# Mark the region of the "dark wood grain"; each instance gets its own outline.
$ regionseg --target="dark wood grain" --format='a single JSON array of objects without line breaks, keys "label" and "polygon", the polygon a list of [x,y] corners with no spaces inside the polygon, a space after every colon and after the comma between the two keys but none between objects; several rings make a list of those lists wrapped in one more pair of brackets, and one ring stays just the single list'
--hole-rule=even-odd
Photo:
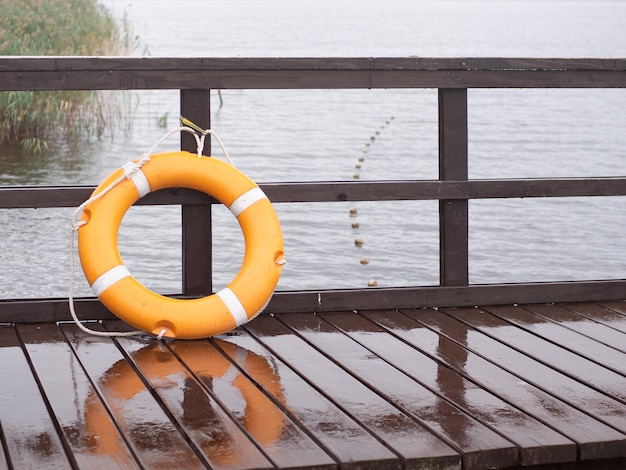
[{"label": "dark wood grain", "polygon": [[[521,465],[535,465],[576,460],[576,446],[573,441],[517,408],[482,386],[477,384],[468,374],[462,375],[444,363],[436,361],[430,356],[417,350],[417,345],[405,342],[399,336],[395,336],[375,322],[387,320],[386,325],[392,323],[394,318],[409,320],[400,313],[386,312],[372,312],[367,316],[374,321],[369,321],[363,316],[353,313],[323,315],[324,320],[341,329],[344,333],[367,349],[466,413],[488,426],[518,446]],[[444,339],[435,336],[426,343],[433,346],[441,345],[440,349],[444,351],[451,349],[450,345],[443,346]],[[414,327],[419,330],[419,324],[412,322]],[[412,330],[407,327],[405,337]]]},{"label": "dark wood grain", "polygon": [[[246,59],[226,58],[0,57],[0,89],[179,89],[181,98],[181,113],[204,127],[210,127],[210,88],[317,88],[430,87],[439,89],[440,108],[439,133],[440,176],[438,181],[329,182],[266,184],[261,186],[273,202],[287,202],[438,199],[440,203],[440,270],[442,287],[465,286],[468,282],[468,199],[503,197],[537,197],[623,195],[626,190],[623,178],[467,181],[467,89],[473,87],[556,87],[625,87],[624,59],[442,58],[252,58]],[[465,305],[487,303],[598,300],[615,300],[614,283],[596,283],[590,297],[584,298],[573,289],[559,283],[554,298],[546,298],[542,285],[493,286],[493,291],[470,285],[467,290],[431,292],[428,288],[419,290],[376,291],[376,302],[366,302],[372,308],[396,308],[430,305]],[[182,294],[187,296],[208,295],[211,291],[210,207],[202,206],[214,202],[208,197],[174,188],[142,198],[141,204],[183,204],[183,267]],[[92,188],[0,188],[0,207],[12,208],[76,206],[87,198]],[[351,294],[324,293],[322,311],[352,307],[363,308],[357,301],[362,292],[356,291]],[[306,295],[301,293],[295,308],[314,309]],[[182,147],[192,149],[194,142],[186,134],[182,139]],[[397,294],[398,304],[390,304],[388,294]],[[13,304],[4,304],[4,312],[12,310]],[[478,292],[494,294],[491,298],[479,296]],[[281,311],[280,300],[271,307]]]},{"label": "dark wood grain", "polygon": [[0,432],[0,469],[4,470],[8,470],[9,468],[9,464],[8,457],[5,452],[5,450],[4,450],[7,445],[4,438]]},{"label": "dark wood grain", "polygon": [[[311,182],[259,183],[260,187],[274,203],[301,202],[384,201],[401,200],[430,200],[445,199],[452,200],[498,198],[613,196],[626,196],[626,178],[619,177],[601,178],[558,178],[451,181],[409,181]],[[89,198],[96,186],[40,186],[36,187],[0,187],[0,208],[29,208],[76,207]],[[203,193],[184,188],[172,188],[151,193],[138,201],[137,205],[214,204],[218,202]]]},{"label": "dark wood grain", "polygon": [[[6,406],[0,406],[2,450],[0,468],[29,468],[156,467],[164,464],[173,468],[384,468],[439,468],[614,469],[626,464],[626,403],[610,396],[611,369],[605,378],[594,376],[598,387],[532,357],[545,345],[550,352],[555,343],[521,327],[526,314],[502,309],[497,316],[474,308],[441,310],[424,309],[262,316],[235,332],[211,340],[160,342],[146,336],[112,339],[87,335],[74,325],[49,323],[0,327],[0,389]],[[568,325],[585,315],[608,312],[607,320],[615,321],[626,315],[595,304],[568,304],[566,308],[532,314],[538,327],[547,322],[574,332]],[[511,328],[536,338],[532,351],[521,351],[505,333]],[[119,320],[89,326],[127,332],[131,328]],[[585,367],[586,357],[570,356],[571,368]]]},{"label": "dark wood grain", "polygon": [[[282,406],[285,411],[308,432],[341,463],[342,468],[396,469],[400,463],[400,458],[375,437],[364,427],[344,412],[297,373],[244,331],[239,331],[214,341],[216,346],[234,362],[266,393]],[[261,358],[271,365],[280,378],[278,382],[267,381],[267,372],[249,359],[250,355]],[[245,350],[245,354],[239,353],[240,349]],[[236,345],[237,349],[227,346]]]},{"label": "dark wood grain", "polygon": [[498,57],[435,58],[429,57],[361,57],[307,58],[275,58],[271,57],[255,58],[182,57],[143,57],[139,58],[121,57],[95,57],[91,56],[71,57],[5,57],[0,58],[0,71],[37,71],[138,70],[187,70],[191,69],[212,70],[355,70],[361,69],[390,70],[524,70],[555,71],[569,70],[578,71],[626,71],[626,59],[612,58],[566,58]]},{"label": "dark wood grain", "polygon": [[[478,329],[488,335],[567,375],[626,404],[626,378],[622,373],[612,369],[616,361],[615,354],[620,357],[624,354],[613,349],[614,354],[606,358],[608,366],[592,360],[579,353],[577,345],[567,342],[564,334],[564,342],[559,341],[558,336],[554,335],[548,340],[531,333],[527,330],[513,325],[522,314],[522,308],[513,306],[489,307],[492,310],[506,316],[507,320],[495,316],[482,309],[462,310],[450,310],[451,314],[456,318]],[[589,348],[585,347],[584,337],[580,334],[578,339],[584,344],[581,348],[587,353]]]},{"label": "dark wood grain", "polygon": [[611,302],[601,302],[600,305],[614,312],[624,315],[626,315],[626,302],[624,299],[620,299],[622,300]]},{"label": "dark wood grain", "polygon": [[[77,466],[84,468],[98,468],[122,466],[126,468],[140,468],[123,435],[119,431],[90,381],[89,375],[85,372],[57,325],[53,323],[18,325],[17,330],[32,364],[36,376],[44,392],[70,451]],[[77,409],[77,404],[84,408],[84,413]]]},{"label": "dark wood grain", "polygon": [[[173,468],[184,466],[188,468],[205,468],[208,463],[199,449],[194,448],[190,437],[181,435],[181,430],[177,427],[161,402],[156,399],[157,395],[154,389],[149,388],[111,339],[88,335],[71,324],[64,324],[61,328],[84,368],[91,378],[98,395],[121,430],[127,438],[128,443],[142,465],[147,467],[166,466]],[[104,453],[109,445],[108,439],[102,438],[97,445],[102,447]],[[84,418],[89,422],[99,417],[89,415]]]},{"label": "dark wood grain", "polygon": [[[602,302],[598,304],[586,303],[562,304],[563,307],[595,322],[597,322],[621,333],[626,333],[626,304],[622,301],[614,302]],[[621,345],[611,341],[611,345],[620,347]]]},{"label": "dark wood grain", "polygon": [[[400,312],[383,311],[367,312],[364,316],[419,351],[457,372],[467,379],[576,442],[580,458],[585,460],[605,456],[621,456],[624,451],[624,432],[626,428],[626,409],[619,403],[527,359],[521,354],[483,336],[459,322],[430,310],[413,310]],[[555,439],[555,447],[541,449],[542,458],[571,459],[573,455]],[[416,356],[408,353],[406,363]],[[448,381],[441,381],[442,386],[452,386]],[[617,430],[610,426],[620,426],[622,430]],[[566,399],[560,399],[558,395],[564,395]],[[463,394],[462,399],[468,401],[467,397]],[[498,414],[492,419],[500,419]],[[546,380],[537,380],[539,376]]]},{"label": "dark wood grain", "polygon": [[86,57],[77,58],[59,57],[0,57],[0,88],[4,90],[96,89],[218,89],[237,88],[260,89],[284,88],[385,88],[403,87],[420,88],[537,87],[622,87],[626,85],[623,59],[544,59],[454,58],[450,59],[406,58],[223,58],[140,58]]},{"label": "dark wood grain", "polygon": [[[468,113],[467,94],[467,89],[454,89],[440,88],[438,92],[439,138],[439,181],[446,181],[452,180],[463,181],[468,180],[468,128],[467,117]],[[461,199],[445,199],[441,198],[439,204],[440,286],[465,286],[469,283],[468,252],[468,201]]]},{"label": "dark wood grain", "polygon": [[[470,309],[456,309],[454,318],[426,311],[405,311],[408,315],[436,331],[462,343],[465,347],[539,388],[551,393],[563,401],[595,417],[601,421],[614,427],[622,432],[626,431],[626,411],[624,403],[592,385],[587,384],[585,380],[578,380],[532,357],[536,351],[520,351],[491,337],[472,327],[469,322],[465,323],[456,319],[460,313],[467,314],[469,320]],[[609,452],[609,446],[615,452],[621,455],[625,450],[626,441],[622,437],[617,440],[614,436],[612,446],[606,445],[601,446],[601,452]],[[573,357],[573,362],[568,366],[573,369],[579,369],[579,361]],[[472,341],[468,342],[470,332]]]},{"label": "dark wood grain", "polygon": [[[114,340],[89,336],[73,325],[53,323],[70,319],[66,299],[0,299],[0,437],[0,468],[82,468],[119,466],[207,468],[475,468],[498,467],[585,469],[623,468],[626,464],[626,301],[626,280],[468,285],[468,200],[486,198],[626,196],[626,177],[467,180],[467,88],[626,88],[626,59],[450,58],[243,58],[0,57],[0,90],[179,89],[182,114],[204,127],[210,127],[210,89],[434,88],[440,91],[440,173],[439,180],[266,182],[259,185],[274,203],[418,200],[440,200],[441,285],[277,292],[262,317],[228,336],[209,341],[162,343],[146,337]],[[147,195],[137,205],[183,205],[184,278],[178,298],[211,294],[211,198],[195,191],[172,188]],[[94,186],[0,187],[0,209],[75,207],[88,198]],[[80,319],[105,320],[116,318],[94,298],[76,299]],[[121,321],[106,322],[106,328],[127,329]],[[185,135],[181,146],[195,151],[194,142]]]},{"label": "dark wood grain", "polygon": [[[279,317],[314,346],[353,374],[360,381],[398,405],[407,413],[430,429],[460,452],[463,456],[465,468],[507,467],[518,463],[518,451],[512,443],[481,423],[471,413],[465,413],[422,384],[419,380],[399,370],[394,360],[384,359],[377,355],[376,351],[367,348],[354,341],[319,316],[302,314]],[[330,321],[336,315],[328,315]]]},{"label": "dark wood grain", "polygon": [[257,318],[246,327],[265,347],[300,374],[344,411],[358,421],[387,444],[409,467],[440,469],[438,468],[461,468],[461,455],[419,423],[370,388],[358,381],[349,373],[335,364],[333,360],[318,352],[274,318],[267,316]]},{"label": "dark wood grain", "polygon": [[[442,287],[436,286],[418,287],[353,289],[308,291],[291,291],[275,292],[264,313],[334,312],[338,311],[392,309],[443,306],[470,306],[494,304],[501,305],[524,303],[608,301],[623,299],[626,288],[626,280],[609,280],[607,281],[582,281],[481,285],[475,285],[456,287]],[[30,323],[71,320],[67,299],[8,299],[0,301],[0,322],[15,322]],[[75,300],[77,315],[82,320],[104,320],[117,318],[95,298],[80,298]],[[173,297],[182,297],[178,294]]]},{"label": "dark wood grain", "polygon": [[[282,393],[281,378],[266,359],[236,345],[220,340],[214,342],[200,341],[173,342],[170,348],[194,376],[222,407],[231,409],[230,414],[235,417],[241,427],[263,453],[279,468],[311,466],[321,469],[336,467],[336,462],[307,433],[294,422],[276,402],[269,398],[257,384],[265,385],[265,390],[272,390],[277,394]],[[250,368],[254,368],[258,382],[254,382],[221,352],[229,349],[232,356],[238,357]],[[197,400],[190,404],[196,409],[187,410],[190,416],[206,412],[206,407]],[[232,399],[236,396],[241,397],[242,401],[238,406]],[[246,454],[239,443],[236,452]],[[242,439],[233,437],[232,442],[238,443]]]},{"label": "dark wood grain", "polygon": [[72,464],[65,452],[64,443],[57,431],[58,425],[50,416],[46,399],[39,390],[37,381],[33,376],[27,359],[14,328],[8,326],[0,327],[0,398],[0,422],[2,439],[6,456],[11,468],[67,468]]},{"label": "dark wood grain", "polygon": [[[506,315],[507,320],[549,341],[553,341],[557,338],[560,345],[573,351],[580,356],[586,357],[624,375],[626,374],[626,335],[621,332],[600,323],[591,318],[580,315],[559,305],[553,304],[531,304],[515,310],[513,315]],[[501,309],[493,313],[503,313]]]},{"label": "dark wood grain", "polygon": [[[182,228],[182,293],[187,296],[200,296],[209,295],[212,291],[212,209],[211,205],[183,204],[181,208]],[[210,108],[210,90],[180,90],[180,114],[203,129],[211,129]],[[187,132],[181,132],[180,139],[181,150],[195,153],[199,152],[195,138]],[[211,138],[205,140],[201,153],[205,155],[211,155]]]},{"label": "dark wood grain", "polygon": [[[200,343],[190,342],[190,346],[194,348],[194,354],[187,365],[182,363],[172,351],[156,342],[138,339],[121,338],[117,339],[129,362],[135,366],[141,375],[154,390],[177,424],[205,456],[212,468],[270,468],[272,464],[265,452],[259,449],[250,437],[250,429],[257,425],[253,412],[243,413],[241,420],[248,423],[242,428],[235,421],[232,414],[225,410],[213,387],[226,386],[229,382],[222,377],[229,372],[230,363],[225,364],[226,359],[212,348],[202,348]],[[281,432],[283,417],[278,416],[278,428],[272,427],[268,418],[267,433],[272,436]],[[208,388],[201,381],[202,376],[212,382]],[[275,408],[270,408],[265,415],[269,418],[275,412]],[[259,443],[266,444],[262,434],[256,436]],[[295,444],[294,449],[304,450]],[[163,381],[167,381],[167,386],[163,386]],[[195,375],[188,369],[193,368]]]}]

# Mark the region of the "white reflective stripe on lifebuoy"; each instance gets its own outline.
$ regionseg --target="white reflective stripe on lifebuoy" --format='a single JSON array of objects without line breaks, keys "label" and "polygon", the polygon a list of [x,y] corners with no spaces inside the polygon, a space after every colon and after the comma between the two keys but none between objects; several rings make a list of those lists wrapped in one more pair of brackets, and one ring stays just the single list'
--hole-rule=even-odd
[{"label": "white reflective stripe on lifebuoy", "polygon": [[109,287],[118,281],[122,279],[131,275],[125,265],[119,265],[112,268],[101,275],[95,280],[91,286],[91,288],[94,293],[98,297]]},{"label": "white reflective stripe on lifebuoy", "polygon": [[244,307],[241,302],[236,295],[229,287],[223,289],[216,293],[216,294],[226,305],[234,319],[237,326],[240,326],[248,321],[248,316]]},{"label": "white reflective stripe on lifebuoy", "polygon": [[145,174],[141,169],[136,163],[131,161],[122,166],[122,168],[126,177],[131,179],[135,185],[138,191],[140,198],[146,195],[151,192],[150,184]]},{"label": "white reflective stripe on lifebuoy", "polygon": [[238,217],[242,213],[250,206],[254,203],[262,199],[266,199],[267,197],[263,191],[260,188],[256,187],[251,189],[240,196],[231,204],[229,208],[235,217]]}]

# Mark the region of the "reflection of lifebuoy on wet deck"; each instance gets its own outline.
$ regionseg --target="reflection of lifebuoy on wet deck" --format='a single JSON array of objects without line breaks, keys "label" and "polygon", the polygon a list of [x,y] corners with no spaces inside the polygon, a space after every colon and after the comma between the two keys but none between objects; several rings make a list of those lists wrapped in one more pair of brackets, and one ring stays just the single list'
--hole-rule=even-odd
[{"label": "reflection of lifebuoy on wet deck", "polygon": [[[279,438],[283,428],[284,416],[275,406],[270,407],[266,406],[267,396],[237,369],[237,377],[231,382],[241,392],[246,404],[243,419],[243,425],[256,441],[260,443],[269,443],[274,442]],[[216,339],[215,343],[230,356],[244,356],[244,368],[267,392],[280,401],[283,401],[283,394],[279,376],[276,370],[264,358],[233,343]],[[176,352],[182,354],[181,350],[192,350],[190,354],[185,355],[185,361],[195,373],[195,363],[199,368],[201,364],[195,361],[191,362],[189,358],[193,356],[193,347],[187,346],[187,342],[179,343],[173,348]],[[208,375],[200,374],[205,377]]]},{"label": "reflection of lifebuoy on wet deck", "polygon": [[[214,409],[212,395],[221,396],[229,389],[233,392],[232,402],[243,401],[245,405],[241,413],[233,413],[250,436],[260,445],[270,444],[280,438],[284,423],[284,414],[275,405],[268,406],[268,397],[236,367],[211,343],[205,341],[173,342],[172,347],[175,354],[154,342],[129,355],[141,373],[156,390],[160,388],[174,388],[182,393],[180,414],[174,416],[211,462],[226,464],[237,463],[245,457],[241,444],[242,435],[234,436],[239,430],[238,426],[228,420],[221,409]],[[129,423],[127,416],[138,411],[129,407],[137,405],[138,394],[147,389],[129,361],[121,360],[116,363],[103,374],[97,384],[112,414],[126,433],[131,432],[130,446],[144,445],[152,448],[158,438],[158,427],[150,422],[152,416],[146,416],[145,431],[156,434],[152,440],[146,436],[138,441],[132,428],[137,423]],[[282,391],[278,374],[265,359],[252,352],[226,341],[215,340],[216,344],[230,355],[244,356],[245,368],[272,396],[281,397]],[[110,454],[117,452],[122,444],[116,431],[108,433],[101,426],[104,421],[98,397],[91,395],[86,400],[84,414],[85,427],[89,435],[99,436],[90,450],[96,454]],[[219,393],[211,393],[219,385]],[[196,378],[186,370],[185,366],[194,373]]]}]

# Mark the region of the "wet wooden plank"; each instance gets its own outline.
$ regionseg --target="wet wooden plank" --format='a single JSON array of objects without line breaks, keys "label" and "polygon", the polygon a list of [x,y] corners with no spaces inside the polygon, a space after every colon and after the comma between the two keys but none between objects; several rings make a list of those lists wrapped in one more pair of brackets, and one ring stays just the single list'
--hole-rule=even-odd
[{"label": "wet wooden plank", "polygon": [[[626,374],[626,354],[618,349],[607,345],[589,335],[602,335],[599,327],[581,317],[554,304],[537,304],[526,306],[505,306],[489,307],[485,309],[506,321],[511,323],[548,341],[556,341],[559,346],[623,375]],[[626,341],[626,335],[620,334],[614,334],[620,338],[615,338],[616,346]],[[610,328],[608,332],[604,332],[605,338],[611,332]],[[587,331],[588,336],[577,330]],[[543,313],[539,316],[533,312]]]},{"label": "wet wooden plank", "polygon": [[[616,399],[626,403],[626,377],[579,355],[526,331],[480,309],[467,309],[446,309],[445,311],[460,320],[494,338],[557,370],[591,387]],[[506,309],[507,315],[512,314],[511,310],[520,307],[511,307]]]},{"label": "wet wooden plank", "polygon": [[[124,350],[157,392],[170,411],[189,435],[196,436],[201,442],[206,435],[214,437],[213,441],[204,440],[200,445],[215,468],[244,468],[248,466],[273,468],[306,467],[320,469],[336,467],[336,462],[300,428],[253,382],[236,367],[216,344],[207,340],[160,342],[142,339],[117,338],[117,342],[122,343]],[[252,358],[257,370],[265,372],[262,383],[280,385],[279,380],[269,363],[260,357]],[[109,331],[128,331],[132,329],[122,321],[104,323]],[[247,352],[233,344],[225,343],[225,349],[234,348],[234,355],[247,358]],[[159,348],[158,363],[154,361],[154,356],[146,353],[149,348]],[[159,385],[166,380],[170,385],[164,388]],[[182,402],[180,390],[185,390]]]},{"label": "wet wooden plank", "polygon": [[[564,376],[561,381],[558,373],[537,363],[534,368],[531,361],[524,361],[525,357],[455,320],[430,309],[401,312],[385,311],[365,312],[361,314],[420,351],[454,370],[468,380],[488,390],[576,442],[579,449],[578,453],[581,459],[604,458],[608,455],[618,457],[624,454],[624,432],[626,428],[626,408],[605,396],[598,404],[590,401],[598,396],[596,392]],[[548,383],[547,389],[553,393],[569,393],[580,409],[533,385],[532,380]],[[565,462],[573,457],[561,447],[550,449],[554,458],[562,457]],[[603,418],[622,425],[622,433],[599,420]],[[587,403],[590,410],[600,418],[594,418],[585,411]],[[500,347],[490,348],[490,342]]]},{"label": "wet wooden plank", "polygon": [[[220,404],[231,415],[269,458],[277,468],[302,467],[313,467],[319,469],[336,467],[336,462],[310,437],[285,414],[281,408],[260,389],[212,343],[205,341],[176,341],[169,344],[171,349],[203,385],[205,390],[211,393]],[[280,378],[274,370],[271,364],[261,357],[242,349],[231,343],[214,340],[226,349],[231,349],[233,355],[243,357],[244,362],[250,362],[259,375],[260,382],[275,393],[280,395]],[[206,412],[206,405],[200,400],[196,399],[188,413],[200,414]],[[246,438],[233,436],[233,444]],[[243,447],[239,442],[237,446],[237,452],[243,452]]]},{"label": "wet wooden plank", "polygon": [[388,445],[400,457],[407,468],[461,469],[461,456],[449,446],[423,426],[366,386],[297,336],[271,316],[262,315],[245,326],[246,330],[253,334],[262,344],[282,361],[295,370],[320,392],[335,403],[341,409],[355,419]]},{"label": "wet wooden plank", "polygon": [[6,445],[5,441],[3,436],[1,426],[0,428],[0,469],[3,470],[8,470],[9,468],[9,463],[5,454],[4,448]]},{"label": "wet wooden plank", "polygon": [[[207,460],[212,468],[220,469],[275,468],[264,453],[250,440],[243,427],[239,426],[231,411],[216,399],[175,355],[165,342],[161,342],[147,336],[136,336],[128,338],[120,337],[113,340],[118,344],[126,359],[139,374],[144,382],[153,392],[179,430]],[[220,368],[211,366],[217,355],[198,350],[194,364],[204,363],[204,370],[219,371],[224,372]],[[132,329],[124,321],[106,322],[107,331],[128,331]]]},{"label": "wet wooden plank", "polygon": [[547,304],[540,305],[528,305],[523,307],[528,310],[558,324],[591,338],[605,345],[620,351],[626,354],[626,317],[622,317],[621,326],[624,331],[620,331],[618,322],[615,322],[613,326],[606,324],[603,320],[612,312],[594,304],[590,304],[574,305],[569,308],[565,305]]},{"label": "wet wooden plank", "polygon": [[49,323],[36,325],[18,325],[17,329],[34,368],[38,380],[44,391],[75,461],[78,466],[84,468],[101,468],[122,467],[130,469],[140,467],[92,385],[90,381],[57,325]]},{"label": "wet wooden plank", "polygon": [[[274,467],[229,415],[180,362],[165,345],[153,339],[120,338],[115,340],[120,344],[130,363],[134,365],[167,409],[177,428],[181,429],[196,447],[202,451],[212,468],[221,469],[234,469],[269,468]],[[210,368],[211,354],[205,354],[197,357],[198,361],[207,362]]]},{"label": "wet wooden plank", "polygon": [[[337,459],[342,468],[375,469],[398,469],[400,459],[357,422],[343,412],[321,393],[313,387],[303,378],[244,331],[239,330],[231,334],[225,335],[214,341],[215,345],[219,348],[247,374],[252,380],[278,403],[325,448]],[[255,362],[248,359],[250,355],[261,358],[272,366],[279,380],[275,383],[269,382],[265,370],[256,366]],[[241,350],[245,350],[245,354],[241,354]]]},{"label": "wet wooden plank", "polygon": [[10,468],[38,468],[61,469],[69,468],[71,464],[65,452],[63,443],[58,435],[56,425],[49,414],[45,400],[39,390],[14,328],[9,326],[0,327],[0,399],[0,424]]},{"label": "wet wooden plank", "polygon": [[[32,449],[27,449],[16,466],[14,459],[16,429],[25,435],[22,421],[7,428],[4,415],[16,412],[0,405],[0,468],[44,467],[48,468],[130,466],[137,460],[145,468],[176,467],[254,468],[331,468],[337,464],[344,468],[459,468],[476,468],[495,464],[489,449],[465,447],[462,438],[486,442],[481,426],[506,442],[513,442],[516,455],[513,466],[557,465],[574,468],[574,441],[578,449],[579,464],[600,468],[611,463],[617,469],[626,459],[626,402],[551,365],[546,357],[530,358],[539,352],[512,344],[519,334],[536,338],[529,344],[556,347],[554,339],[563,330],[586,346],[596,342],[622,355],[609,343],[624,326],[626,312],[620,314],[621,302],[598,305],[526,306],[523,312],[492,307],[503,318],[475,309],[424,310],[264,316],[232,334],[208,341],[160,343],[148,338],[112,340],[85,335],[73,325],[24,325],[0,327],[0,370],[4,377],[25,376],[29,391],[23,394],[24,382],[0,381],[0,397],[12,392],[11,404],[28,403],[20,412],[32,421],[32,402],[56,441],[57,455],[49,462],[47,454],[33,463]],[[211,455],[200,444],[202,437],[221,450]],[[239,458],[257,454],[263,458],[252,465]],[[7,372],[6,364],[14,362],[13,351],[22,365]],[[568,343],[566,352],[577,351],[578,343]],[[454,420],[467,415],[472,426]]]},{"label": "wet wooden plank", "polygon": [[[587,422],[589,426],[589,445],[585,447],[581,446],[581,457],[588,459],[604,457],[621,457],[626,455],[626,409],[622,403],[575,379],[552,368],[522,352],[516,350],[456,319],[433,310],[411,310],[402,312],[442,335],[447,336],[464,347],[538,388],[592,416],[602,422],[620,431],[616,433],[603,426]],[[575,428],[566,426],[558,428],[567,436],[577,432]],[[475,309],[460,309],[456,312],[459,316],[467,310],[466,316],[470,317]],[[600,440],[603,433],[606,437],[604,443]]]},{"label": "wet wooden plank", "polygon": [[[468,414],[496,431],[510,441],[516,444],[520,450],[520,464],[525,465],[537,465],[558,462],[576,461],[577,452],[575,443],[536,419],[514,407],[495,394],[453,370],[444,363],[436,361],[364,317],[353,313],[323,315],[325,320],[339,328],[351,338],[381,358]],[[441,339],[437,338],[437,343],[441,343]],[[397,316],[405,317],[396,312]]]},{"label": "wet wooden plank", "polygon": [[600,302],[600,305],[623,315],[626,315],[626,300],[620,299],[621,300],[605,301]]},{"label": "wet wooden plank", "polygon": [[598,304],[586,303],[562,304],[563,307],[609,327],[623,333],[626,333],[626,302],[603,302]]},{"label": "wet wooden plank", "polygon": [[[144,467],[151,468],[206,468],[209,462],[200,460],[198,452],[193,449],[155,397],[156,393],[148,388],[111,339],[86,334],[72,324],[62,324],[61,329],[66,336],[85,370],[92,379],[92,383],[121,431],[128,438],[128,443]],[[105,446],[109,445],[101,439],[98,445]]]},{"label": "wet wooden plank", "polygon": [[373,353],[348,337],[317,315],[293,314],[278,317],[287,325],[361,381],[413,417],[455,448],[462,454],[464,469],[513,466],[519,463],[517,449],[512,443],[434,393]]}]

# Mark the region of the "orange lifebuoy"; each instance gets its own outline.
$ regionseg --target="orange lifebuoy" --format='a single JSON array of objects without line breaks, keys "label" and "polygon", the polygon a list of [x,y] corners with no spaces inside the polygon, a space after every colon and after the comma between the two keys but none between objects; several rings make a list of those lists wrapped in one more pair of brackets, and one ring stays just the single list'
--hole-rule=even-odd
[{"label": "orange lifebuoy", "polygon": [[[278,218],[270,202],[262,191],[252,180],[232,166],[219,160],[181,151],[155,154],[140,167],[135,163],[115,171],[95,189],[92,198],[111,186],[114,181],[120,181],[99,198],[92,199],[85,207],[81,220],[83,224],[78,232],[78,249],[82,267],[87,280],[94,292],[105,306],[120,318],[135,327],[153,334],[171,338],[190,339],[209,337],[228,331],[250,320],[263,310],[271,297],[279,279],[284,261],[284,253],[282,233]],[[229,208],[236,217],[244,235],[245,253],[240,271],[227,287],[210,296],[194,299],[178,299],[162,296],[148,289],[131,276],[120,257],[117,241],[120,224],[125,213],[139,198],[153,191],[174,187],[191,188],[208,194]]]}]

